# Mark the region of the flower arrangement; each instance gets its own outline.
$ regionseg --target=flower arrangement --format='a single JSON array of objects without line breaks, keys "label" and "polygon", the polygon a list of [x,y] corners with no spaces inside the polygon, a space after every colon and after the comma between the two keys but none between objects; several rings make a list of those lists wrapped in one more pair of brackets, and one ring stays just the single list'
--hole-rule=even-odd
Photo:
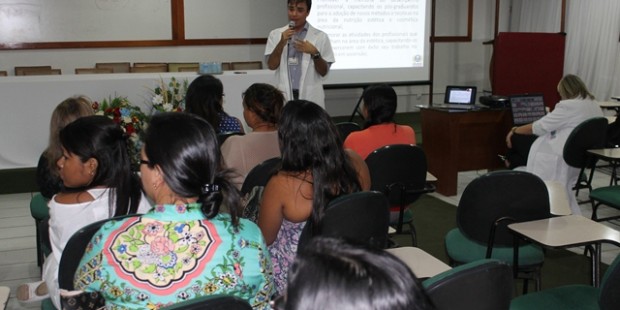
[{"label": "flower arrangement", "polygon": [[126,97],[109,97],[108,99],[104,99],[101,103],[97,102],[93,102],[93,107],[96,115],[101,115],[109,117],[116,123],[120,125],[128,137],[128,150],[131,162],[132,170],[139,170],[140,152],[142,145],[140,138],[140,133],[147,127],[147,116],[143,113],[139,107],[132,105]]},{"label": "flower arrangement", "polygon": [[160,79],[157,87],[152,90],[153,94],[151,101],[154,110],[161,112],[182,112],[185,108],[185,97],[189,83],[187,79],[180,82],[172,76],[169,83],[166,84],[163,79]]}]

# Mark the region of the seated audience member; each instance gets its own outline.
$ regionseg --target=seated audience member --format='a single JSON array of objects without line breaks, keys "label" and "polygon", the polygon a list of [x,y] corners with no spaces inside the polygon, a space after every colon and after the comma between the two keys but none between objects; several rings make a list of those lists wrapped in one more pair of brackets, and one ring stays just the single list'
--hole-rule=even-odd
[{"label": "seated audience member", "polygon": [[244,93],[243,100],[243,113],[245,121],[253,131],[244,135],[231,136],[222,144],[221,149],[223,158],[228,168],[234,169],[238,175],[234,179],[235,184],[239,189],[250,170],[267,159],[280,156],[280,152],[277,131],[277,125],[284,102],[284,97],[281,91],[269,84],[255,83],[248,88]]},{"label": "seated audience member", "polygon": [[[229,179],[229,171],[222,168],[220,152],[215,132],[206,121],[196,116],[184,113],[164,113],[153,116],[145,134],[140,167],[143,187],[147,195],[157,205],[145,215],[114,220],[102,227],[94,236],[81,261],[75,276],[75,288],[86,292],[99,291],[105,299],[107,308],[121,309],[153,309],[206,295],[217,294],[235,295],[246,300],[256,309],[269,309],[269,300],[273,293],[272,270],[266,245],[258,227],[253,223],[238,217],[240,202],[239,193]],[[229,213],[220,212],[225,206]]]},{"label": "seated audience member", "polygon": [[71,236],[82,227],[94,222],[116,216],[148,211],[151,207],[142,195],[139,181],[130,169],[130,161],[127,149],[126,137],[122,129],[110,119],[104,116],[87,116],[75,120],[60,131],[59,137],[63,155],[57,160],[59,174],[65,188],[80,189],[75,191],[58,193],[49,202],[50,214],[49,229],[52,252],[44,262],[41,282],[25,284],[18,288],[17,296],[19,300],[27,302],[45,298],[44,294],[48,292],[55,306],[60,309],[58,282],[58,268],[63,249]]},{"label": "seated audience member", "polygon": [[221,81],[212,75],[201,75],[189,84],[185,99],[185,112],[197,115],[207,121],[215,130],[217,134],[221,133],[238,132],[243,133],[243,126],[238,118],[228,115],[223,108],[224,96],[223,85]]},{"label": "seated audience member", "polygon": [[537,135],[538,137],[531,147],[527,161],[527,171],[535,174],[545,181],[558,181],[565,185],[573,214],[582,214],[572,190],[579,176],[579,169],[570,166],[563,160],[563,148],[569,135],[577,125],[590,118],[603,116],[602,110],[582,80],[577,76],[570,74],[563,77],[556,88],[562,100],[557,103],[553,111],[533,123],[512,128],[506,136],[507,147],[512,148],[512,138],[513,134]]},{"label": "seated audience member", "polygon": [[290,101],[284,106],[278,129],[282,158],[281,169],[273,176],[265,187],[259,211],[258,222],[269,248],[274,268],[274,276],[278,291],[282,293],[285,287],[288,268],[294,258],[301,232],[308,219],[317,224],[323,213],[323,209],[330,201],[339,196],[362,190],[369,190],[370,180],[368,169],[364,161],[355,152],[343,150],[336,128],[326,111],[314,103],[303,100]]},{"label": "seated audience member", "polygon": [[274,309],[297,310],[323,309],[327,310],[356,309],[391,310],[417,310],[432,309],[431,304],[424,291],[421,283],[403,262],[386,251],[375,249],[354,246],[340,240],[330,238],[316,237],[298,254],[290,268],[287,288],[285,293],[274,301]]},{"label": "seated audience member", "polygon": [[48,199],[62,190],[62,181],[58,173],[57,161],[62,155],[62,151],[59,140],[59,132],[68,124],[80,117],[94,115],[91,100],[85,96],[75,96],[66,99],[56,106],[52,114],[50,122],[50,132],[48,146],[41,156],[37,166],[37,183],[41,195]]},{"label": "seated audience member", "polygon": [[354,150],[358,154],[364,159],[375,150],[386,145],[397,144],[416,144],[415,132],[411,127],[403,125],[397,125],[394,120],[397,104],[397,97],[396,93],[392,87],[386,84],[376,84],[368,87],[363,94],[363,104],[362,113],[366,121],[363,130],[354,132],[349,135],[344,142],[344,147]]}]

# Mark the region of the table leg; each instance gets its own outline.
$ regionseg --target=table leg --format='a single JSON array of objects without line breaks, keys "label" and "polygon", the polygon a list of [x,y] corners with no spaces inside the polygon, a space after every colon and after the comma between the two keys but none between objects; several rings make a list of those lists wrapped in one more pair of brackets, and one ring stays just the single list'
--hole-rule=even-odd
[{"label": "table leg", "polygon": [[593,251],[591,259],[592,259],[591,263],[592,267],[592,284],[595,288],[600,286],[600,272],[601,250],[601,243],[595,243],[593,247]]}]

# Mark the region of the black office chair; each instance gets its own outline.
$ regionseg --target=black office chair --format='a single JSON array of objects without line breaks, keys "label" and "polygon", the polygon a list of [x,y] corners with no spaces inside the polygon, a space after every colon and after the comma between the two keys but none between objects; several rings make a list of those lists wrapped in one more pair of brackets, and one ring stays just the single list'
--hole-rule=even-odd
[{"label": "black office chair", "polygon": [[272,175],[276,173],[281,163],[281,157],[274,157],[263,162],[252,169],[248,174],[245,179],[241,189],[241,194],[243,198],[243,206],[242,217],[250,220],[257,223],[260,202],[262,198],[262,194],[265,187]]},{"label": "black office chair", "polygon": [[[465,189],[458,204],[457,213],[457,227],[448,232],[445,238],[445,248],[452,265],[457,265],[471,262],[485,258],[495,258],[512,265],[515,239],[506,226],[510,223],[537,220],[551,217],[548,191],[546,185],[540,178],[533,174],[521,171],[495,171],[476,178]],[[540,268],[544,260],[544,253],[539,246],[528,244],[519,247],[519,264],[518,268],[520,277],[524,278],[524,291],[527,291],[528,279],[534,278],[536,285],[536,290],[540,289]]]},{"label": "black office chair", "polygon": [[595,309],[610,310],[620,309],[620,274],[620,255],[618,255],[605,273],[599,288],[588,285],[577,284],[561,286],[533,293],[520,296],[512,300],[510,307],[511,310],[534,310],[538,309],[543,310],[588,309]]},{"label": "black office chair", "polygon": [[341,238],[355,244],[362,244],[381,249],[386,248],[388,241],[389,213],[389,204],[387,199],[382,193],[373,191],[353,193],[336,198],[327,205],[323,216],[319,223],[318,227],[314,227],[309,219],[306,224],[301,234],[298,246],[298,251],[304,247],[313,236],[323,236]]},{"label": "black office chair", "polygon": [[390,145],[382,147],[372,152],[365,160],[370,172],[371,182],[371,190],[379,191],[385,194],[392,206],[400,206],[398,221],[390,223],[391,225],[395,224],[397,233],[402,233],[402,228],[403,224],[409,224],[413,247],[417,245],[415,228],[413,224],[413,213],[407,206],[414,202],[423,194],[435,191],[434,185],[426,183],[427,165],[425,153],[420,147],[412,145],[402,144],[397,145]]},{"label": "black office chair", "polygon": [[359,131],[362,129],[360,125],[354,122],[341,122],[335,124],[339,132],[339,135],[343,142],[345,141],[347,137],[350,133],[355,131]]},{"label": "black office chair", "polygon": [[451,310],[455,309],[472,310],[497,310],[508,309],[512,298],[513,290],[513,276],[512,271],[509,265],[498,260],[490,259],[483,259],[456,267],[425,280],[423,284],[428,297],[434,305],[436,310]]},{"label": "black office chair", "polygon": [[235,296],[227,295],[213,295],[209,296],[203,296],[162,308],[162,310],[200,310],[204,309],[213,310],[252,310],[251,305],[247,301]]},{"label": "black office chair", "polygon": [[[591,183],[593,176],[595,166],[597,159],[588,155],[587,150],[605,148],[606,134],[608,123],[607,119],[603,117],[596,117],[586,120],[573,129],[567,139],[563,149],[563,157],[565,162],[572,167],[579,168],[580,172],[578,180],[574,187],[576,191],[575,195],[578,195],[580,189],[587,188],[591,193],[592,189]],[[589,177],[585,177],[585,168],[590,168],[590,172]]]}]

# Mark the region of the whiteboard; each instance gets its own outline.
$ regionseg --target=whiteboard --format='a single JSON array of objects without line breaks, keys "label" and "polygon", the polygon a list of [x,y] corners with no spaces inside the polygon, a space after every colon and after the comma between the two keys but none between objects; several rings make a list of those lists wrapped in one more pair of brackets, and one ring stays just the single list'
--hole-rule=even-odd
[{"label": "whiteboard", "polygon": [[185,34],[185,39],[211,39],[234,38],[266,38],[271,30],[286,25],[288,21],[286,0],[221,0],[217,1],[211,0],[184,0]]},{"label": "whiteboard", "polygon": [[171,0],[0,0],[0,43],[42,42],[105,41],[147,40],[172,40]]}]

